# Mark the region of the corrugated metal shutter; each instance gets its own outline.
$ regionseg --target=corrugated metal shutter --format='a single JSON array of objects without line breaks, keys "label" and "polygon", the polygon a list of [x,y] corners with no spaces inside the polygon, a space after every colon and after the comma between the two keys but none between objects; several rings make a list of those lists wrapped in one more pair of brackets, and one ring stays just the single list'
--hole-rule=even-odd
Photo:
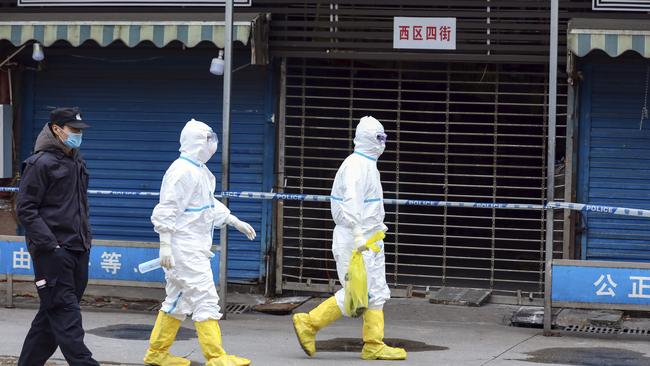
[{"label": "corrugated metal shutter", "polygon": [[[286,193],[329,194],[337,168],[354,147],[352,141],[358,118],[371,114],[383,123],[389,136],[387,148],[378,163],[386,198],[485,202],[543,203],[545,198],[547,73],[545,65],[513,65],[339,60],[287,59],[285,162]],[[539,294],[543,292],[544,212],[488,209],[442,208],[386,205],[386,223],[389,229],[386,245],[386,272],[389,286],[401,289],[452,286],[494,289],[498,294],[513,295],[519,290]],[[282,283],[283,289],[329,291],[337,275],[331,252],[331,233],[333,225],[328,204],[286,201],[284,205]],[[558,146],[563,145],[565,104],[560,103]]]},{"label": "corrugated metal shutter", "polygon": [[[646,120],[640,131],[640,117],[643,104],[647,68],[650,64],[639,57],[607,60],[592,59],[582,68],[584,80],[580,87],[580,166],[578,186],[579,202],[646,209],[650,207],[650,121]],[[581,238],[584,259],[596,260],[650,261],[650,223],[647,219],[617,216],[590,212],[582,216],[586,228]]]},{"label": "corrugated metal shutter", "polygon": [[[23,139],[23,155],[31,151],[36,136],[48,118],[50,106],[79,105],[92,127],[85,132],[82,152],[87,161],[91,176],[90,189],[158,191],[164,171],[179,154],[179,134],[186,121],[193,117],[207,122],[221,135],[222,79],[209,74],[208,65],[216,51],[208,50],[77,49],[48,51],[44,70],[28,74],[25,104],[25,126],[28,130]],[[270,183],[263,181],[264,170],[272,165],[273,154],[265,154],[265,143],[273,143],[272,127],[268,121],[270,113],[266,70],[259,68],[249,68],[234,75],[233,86],[231,190],[270,191]],[[95,238],[135,241],[158,241],[150,221],[151,212],[158,198],[90,196],[91,221]],[[249,242],[239,233],[233,230],[229,244],[229,278],[237,280],[256,280],[260,278],[262,251],[269,234],[266,228],[268,220],[261,212],[271,213],[263,202],[231,200],[231,208],[241,219],[249,222],[260,234],[256,242]],[[216,176],[219,190],[221,145],[217,154],[208,165]],[[243,61],[249,55],[244,52],[238,56]]]}]

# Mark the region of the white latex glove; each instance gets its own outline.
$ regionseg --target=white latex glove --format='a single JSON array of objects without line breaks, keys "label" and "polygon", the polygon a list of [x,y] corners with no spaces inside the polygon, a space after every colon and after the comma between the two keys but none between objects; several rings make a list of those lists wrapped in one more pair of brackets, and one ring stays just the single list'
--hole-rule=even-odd
[{"label": "white latex glove", "polygon": [[353,241],[354,249],[361,251],[365,251],[369,248],[365,247],[366,240],[363,236],[362,231],[360,227],[354,227],[352,231],[353,237]]},{"label": "white latex glove", "polygon": [[162,267],[167,269],[171,269],[175,264],[171,248],[171,239],[172,233],[160,233],[160,245],[159,254],[160,262]]},{"label": "white latex glove", "polygon": [[231,214],[226,221],[228,225],[233,227],[246,236],[251,241],[256,238],[256,233],[252,226],[245,222],[240,220],[235,216]]}]

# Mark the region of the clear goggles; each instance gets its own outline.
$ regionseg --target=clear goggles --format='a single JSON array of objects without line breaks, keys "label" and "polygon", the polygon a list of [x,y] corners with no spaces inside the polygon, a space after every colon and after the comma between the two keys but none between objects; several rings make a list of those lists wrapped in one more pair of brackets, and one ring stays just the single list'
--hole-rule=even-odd
[{"label": "clear goggles", "polygon": [[386,144],[387,138],[387,134],[383,133],[377,133],[376,137],[377,141],[381,144]]},{"label": "clear goggles", "polygon": [[218,139],[217,135],[213,131],[209,131],[207,135],[207,139],[208,143],[218,143]]}]

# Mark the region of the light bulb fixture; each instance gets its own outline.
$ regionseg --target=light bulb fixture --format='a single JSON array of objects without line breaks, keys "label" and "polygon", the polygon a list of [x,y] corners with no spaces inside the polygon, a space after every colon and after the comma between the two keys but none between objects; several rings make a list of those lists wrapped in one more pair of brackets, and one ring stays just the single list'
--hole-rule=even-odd
[{"label": "light bulb fixture", "polygon": [[36,42],[33,44],[33,48],[32,59],[35,61],[39,62],[43,60],[45,58],[42,45],[40,43]]},{"label": "light bulb fixture", "polygon": [[214,74],[215,75],[223,75],[224,71],[224,52],[223,50],[219,50],[219,52],[218,57],[212,59],[210,67],[210,73]]}]

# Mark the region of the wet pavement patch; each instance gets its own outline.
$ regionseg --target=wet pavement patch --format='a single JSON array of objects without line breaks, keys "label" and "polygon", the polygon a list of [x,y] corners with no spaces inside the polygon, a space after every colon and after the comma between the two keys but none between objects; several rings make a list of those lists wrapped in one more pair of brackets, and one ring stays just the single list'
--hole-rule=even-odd
[{"label": "wet pavement patch", "polygon": [[[316,342],[316,349],[320,352],[361,352],[363,345],[362,339],[356,338],[337,338],[333,339]],[[448,347],[444,347],[426,344],[422,342],[400,339],[387,338],[383,341],[388,345],[394,347],[399,347],[403,348],[408,352],[414,352],[437,351],[448,350]]]},{"label": "wet pavement patch", "polygon": [[548,364],[558,364],[582,366],[650,366],[650,358],[645,357],[643,353],[621,349],[611,348],[548,348],[526,353],[530,357],[521,361]]},{"label": "wet pavement patch", "polygon": [[[102,337],[108,338],[132,340],[148,340],[150,336],[153,327],[152,325],[136,324],[119,324],[97,328],[87,331],[87,333]],[[196,337],[195,331],[192,329],[181,327],[177,333],[176,340],[188,340]]]}]

